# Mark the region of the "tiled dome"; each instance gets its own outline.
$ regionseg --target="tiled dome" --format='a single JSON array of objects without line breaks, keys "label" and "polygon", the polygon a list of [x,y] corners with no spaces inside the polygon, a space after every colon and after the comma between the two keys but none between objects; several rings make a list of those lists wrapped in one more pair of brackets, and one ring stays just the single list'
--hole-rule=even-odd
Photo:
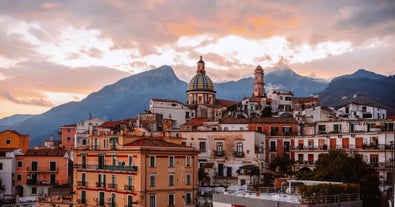
[{"label": "tiled dome", "polygon": [[214,91],[214,88],[213,83],[209,77],[204,73],[200,72],[198,72],[191,80],[189,84],[188,91],[195,90],[213,91]]}]

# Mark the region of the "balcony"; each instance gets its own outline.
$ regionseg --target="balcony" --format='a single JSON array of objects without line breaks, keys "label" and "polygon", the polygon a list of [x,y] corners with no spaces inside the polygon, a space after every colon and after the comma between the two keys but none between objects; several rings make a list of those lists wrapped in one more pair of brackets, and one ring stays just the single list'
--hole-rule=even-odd
[{"label": "balcony", "polygon": [[225,155],[225,151],[218,151],[214,150],[214,156],[217,157],[224,157]]},{"label": "balcony", "polygon": [[117,189],[117,184],[112,183],[108,183],[107,187],[109,188],[107,189]]},{"label": "balcony", "polygon": [[88,183],[85,181],[78,181],[77,184],[77,186],[81,186],[79,187],[84,186],[86,186],[84,187],[88,186]]},{"label": "balcony", "polygon": [[124,190],[133,191],[133,189],[134,189],[132,185],[124,185]]},{"label": "balcony", "polygon": [[103,182],[96,182],[96,187],[101,188],[105,188],[105,183]]},{"label": "balcony", "polygon": [[77,203],[80,204],[86,204],[86,200],[84,199],[77,199]]},{"label": "balcony", "polygon": [[41,173],[51,173],[58,172],[59,170],[59,168],[44,168],[46,169],[39,168],[41,169],[35,168],[34,169],[32,168],[28,167],[26,168],[28,172]]},{"label": "balcony", "polygon": [[245,155],[243,151],[237,151],[235,152],[234,153],[234,157],[242,158],[246,156]]},{"label": "balcony", "polygon": [[99,170],[117,171],[132,172],[137,172],[138,168],[137,166],[126,166],[108,165],[99,165],[95,164],[91,165],[88,164],[84,165],[80,164],[76,164],[74,165],[75,169],[80,170],[94,171]]},{"label": "balcony", "polygon": [[49,181],[41,180],[31,179],[27,179],[27,185],[57,185],[58,183],[58,181]]}]

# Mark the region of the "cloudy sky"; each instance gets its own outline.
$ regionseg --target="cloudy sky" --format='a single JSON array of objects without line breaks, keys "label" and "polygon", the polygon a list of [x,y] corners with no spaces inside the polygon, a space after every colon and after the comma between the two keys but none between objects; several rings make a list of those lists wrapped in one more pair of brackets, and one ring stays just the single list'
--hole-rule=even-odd
[{"label": "cloudy sky", "polygon": [[95,91],[124,77],[164,65],[171,65],[179,78],[188,82],[194,72],[200,54],[204,58],[208,75],[216,82],[220,82],[252,76],[253,71],[258,64],[268,71],[282,59],[292,69],[299,74],[327,79],[344,74],[350,74],[361,68],[385,75],[395,75],[395,0],[342,0],[320,1],[315,0],[297,1],[277,0],[271,1],[201,0],[197,1],[175,0],[111,0],[34,1],[18,0],[0,0],[0,118],[15,114],[36,114],[44,112],[54,106],[70,101],[78,101]]}]

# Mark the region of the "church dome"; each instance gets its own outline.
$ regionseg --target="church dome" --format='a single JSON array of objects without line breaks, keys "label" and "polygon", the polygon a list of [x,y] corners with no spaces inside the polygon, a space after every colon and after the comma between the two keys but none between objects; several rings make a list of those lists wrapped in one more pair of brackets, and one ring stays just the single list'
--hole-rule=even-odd
[{"label": "church dome", "polygon": [[206,75],[205,68],[205,64],[203,60],[202,61],[202,56],[200,56],[200,60],[198,62],[196,74],[191,80],[188,87],[188,91],[209,91],[214,92],[214,88],[213,83],[210,78]]},{"label": "church dome", "polygon": [[214,91],[214,88],[213,83],[209,77],[204,73],[200,73],[198,72],[191,80],[189,84],[188,91],[195,90],[201,90],[210,91]]}]

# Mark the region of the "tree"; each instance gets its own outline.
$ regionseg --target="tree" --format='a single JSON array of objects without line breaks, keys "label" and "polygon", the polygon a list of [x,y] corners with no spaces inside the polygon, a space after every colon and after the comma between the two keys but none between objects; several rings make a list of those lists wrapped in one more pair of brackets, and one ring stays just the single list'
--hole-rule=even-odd
[{"label": "tree", "polygon": [[316,162],[315,169],[312,174],[313,180],[333,181],[337,181],[341,182],[350,183],[360,184],[360,189],[361,197],[364,201],[364,206],[374,206],[378,202],[377,198],[380,194],[378,186],[379,182],[378,176],[374,168],[366,163],[363,159],[363,155],[357,154],[349,155],[343,150],[330,150],[325,154],[320,154]]},{"label": "tree", "polygon": [[271,106],[267,106],[265,107],[264,107],[261,114],[262,114],[261,117],[271,117],[272,115],[272,107]]},{"label": "tree", "polygon": [[282,176],[285,174],[283,173],[290,174],[292,166],[293,166],[294,162],[294,161],[290,159],[288,155],[283,155],[285,156],[277,156],[270,162],[269,166],[272,172],[273,171],[277,171],[277,168],[280,172],[280,176]]},{"label": "tree", "polygon": [[207,172],[204,171],[204,168],[199,168],[198,171],[198,178],[199,182],[208,183],[210,182],[210,178]]}]

